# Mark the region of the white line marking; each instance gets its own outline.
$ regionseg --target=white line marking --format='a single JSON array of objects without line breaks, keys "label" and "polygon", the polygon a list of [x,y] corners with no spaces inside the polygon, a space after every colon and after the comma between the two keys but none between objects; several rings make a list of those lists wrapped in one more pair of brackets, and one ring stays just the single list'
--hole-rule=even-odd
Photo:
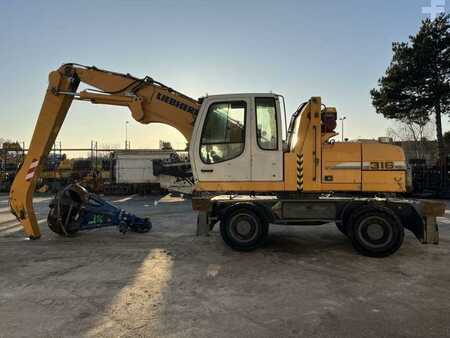
[{"label": "white line marking", "polygon": [[[16,226],[13,227],[9,229],[3,230],[5,231],[0,231],[0,237],[4,237],[5,236],[19,231],[23,229],[23,228],[20,223],[17,223]],[[45,218],[37,221],[38,224],[41,224],[46,222],[46,220]]]},{"label": "white line marking", "polygon": [[112,201],[115,203],[122,203],[130,200],[138,195],[139,194],[133,194],[133,195],[117,200]]},{"label": "white line marking", "polygon": [[0,213],[9,213],[10,212],[10,208],[8,207],[4,207],[6,208],[0,208]]}]

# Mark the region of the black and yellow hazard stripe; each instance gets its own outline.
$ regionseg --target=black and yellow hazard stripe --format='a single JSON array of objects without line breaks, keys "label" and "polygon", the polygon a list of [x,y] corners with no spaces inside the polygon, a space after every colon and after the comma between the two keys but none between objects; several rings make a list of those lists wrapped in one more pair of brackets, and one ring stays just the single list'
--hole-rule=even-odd
[{"label": "black and yellow hazard stripe", "polygon": [[299,191],[303,191],[303,154],[297,154],[297,190]]}]

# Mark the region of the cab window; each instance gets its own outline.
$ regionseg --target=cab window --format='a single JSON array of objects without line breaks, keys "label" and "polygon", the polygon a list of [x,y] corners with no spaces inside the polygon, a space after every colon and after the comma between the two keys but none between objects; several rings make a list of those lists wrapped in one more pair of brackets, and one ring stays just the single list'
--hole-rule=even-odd
[{"label": "cab window", "polygon": [[278,150],[278,139],[277,122],[276,111],[275,98],[255,98],[256,114],[257,142],[260,148],[264,150]]},{"label": "cab window", "polygon": [[212,164],[232,159],[242,154],[245,146],[245,127],[246,105],[245,101],[236,101],[232,102],[226,102],[214,103],[209,107],[202,133],[200,151],[200,156],[203,162],[207,164]]}]

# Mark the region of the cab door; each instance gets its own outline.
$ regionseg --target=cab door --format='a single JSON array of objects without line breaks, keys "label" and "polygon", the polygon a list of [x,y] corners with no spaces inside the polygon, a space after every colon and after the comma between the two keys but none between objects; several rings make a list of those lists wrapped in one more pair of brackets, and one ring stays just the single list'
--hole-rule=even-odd
[{"label": "cab door", "polygon": [[279,100],[276,96],[255,96],[252,101],[253,118],[252,125],[254,132],[251,140],[252,158],[252,181],[283,181],[283,161],[282,138],[282,127]]},{"label": "cab door", "polygon": [[251,102],[246,95],[229,95],[227,96],[209,97],[205,101],[195,124],[190,154],[194,176],[199,181],[207,182],[212,181],[216,182],[245,181],[251,181],[251,148],[247,141],[251,139],[251,128],[248,128],[251,120],[250,114]]}]

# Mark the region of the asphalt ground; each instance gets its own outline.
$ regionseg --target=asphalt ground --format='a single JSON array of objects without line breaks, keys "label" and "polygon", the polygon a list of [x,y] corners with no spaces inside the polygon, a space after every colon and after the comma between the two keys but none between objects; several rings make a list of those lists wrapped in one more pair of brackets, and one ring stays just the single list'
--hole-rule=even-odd
[{"label": "asphalt ground", "polygon": [[24,238],[20,226],[8,210],[7,195],[0,195],[0,337],[79,337],[83,336],[128,337],[287,337],[291,336],[340,337],[450,337],[450,203],[445,217],[439,218],[440,245],[421,245],[408,230],[402,247],[395,255],[380,259],[364,257],[354,251],[348,239],[339,232],[333,224],[316,227],[272,226],[269,241],[265,247],[250,253],[234,252],[223,243],[217,228],[207,237],[195,237],[196,215],[191,209],[191,202],[178,197],[131,196],[109,198],[113,203],[131,212],[152,218],[153,228],[148,234],[121,233],[115,228],[100,229],[82,233],[70,238],[64,238],[52,233],[45,224],[50,197],[36,197],[34,203],[43,234],[41,239],[33,241]]}]

